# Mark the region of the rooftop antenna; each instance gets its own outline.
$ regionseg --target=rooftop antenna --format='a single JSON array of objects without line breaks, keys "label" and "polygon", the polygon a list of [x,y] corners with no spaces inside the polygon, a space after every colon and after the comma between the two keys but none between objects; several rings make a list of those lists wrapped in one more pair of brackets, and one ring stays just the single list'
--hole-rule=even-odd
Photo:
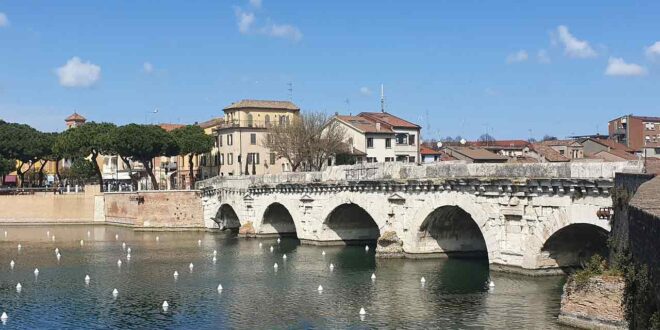
[{"label": "rooftop antenna", "polygon": [[288,84],[289,100],[292,101],[293,91],[293,84],[294,83],[290,82]]},{"label": "rooftop antenna", "polygon": [[346,97],[345,102],[347,106],[347,110],[350,114],[350,100],[351,99],[347,98]]},{"label": "rooftop antenna", "polygon": [[385,85],[381,84],[381,112],[385,113],[385,105],[384,90],[384,86]]}]

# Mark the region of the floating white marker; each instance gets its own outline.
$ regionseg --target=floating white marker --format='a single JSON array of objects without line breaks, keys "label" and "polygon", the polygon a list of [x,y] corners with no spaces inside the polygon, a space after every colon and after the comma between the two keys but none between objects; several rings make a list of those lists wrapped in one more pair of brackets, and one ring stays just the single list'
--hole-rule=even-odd
[{"label": "floating white marker", "polygon": [[55,240],[55,235],[52,235],[51,238],[54,243]]},{"label": "floating white marker", "polygon": [[372,273],[371,278],[371,280],[375,280],[376,278],[376,277],[375,273]]},{"label": "floating white marker", "polygon": [[20,251],[22,247],[23,246],[19,243],[17,246],[18,251]]},{"label": "floating white marker", "polygon": [[127,261],[130,261],[131,257],[130,253],[129,254],[128,253],[126,257]]},{"label": "floating white marker", "polygon": [[274,250],[273,246],[270,246],[270,252],[273,252]]},{"label": "floating white marker", "polygon": [[89,237],[91,236],[91,232],[89,230],[87,233],[88,238]]},{"label": "floating white marker", "polygon": [[126,244],[124,241],[122,244],[122,249],[125,250],[126,250]]},{"label": "floating white marker", "polygon": [[263,245],[260,241],[259,246],[261,249]]},{"label": "floating white marker", "polygon": [[276,270],[278,269],[278,265],[276,262],[273,267],[274,267],[275,271]]},{"label": "floating white marker", "polygon": [[39,271],[38,268],[35,268],[34,273],[35,276],[38,276],[39,275]]},{"label": "floating white marker", "polygon": [[159,239],[159,236],[156,236],[156,240],[158,243]]},{"label": "floating white marker", "polygon": [[56,248],[55,250],[55,254],[59,254],[59,248]]},{"label": "floating white marker", "polygon": [[359,312],[359,315],[366,315],[366,310],[363,308],[361,308]]},{"label": "floating white marker", "polygon": [[277,238],[277,243],[280,244],[281,243],[281,239],[279,238]]},{"label": "floating white marker", "polygon": [[217,291],[220,292],[224,289],[223,288],[221,284],[219,284],[217,288]]},{"label": "floating white marker", "polygon": [[119,293],[117,289],[115,288],[112,293],[113,297],[117,298],[115,297],[117,297]]},{"label": "floating white marker", "polygon": [[118,267],[121,267],[122,263],[121,259],[120,261],[119,259],[117,262]]},{"label": "floating white marker", "polygon": [[319,285],[317,289],[318,292],[322,292],[323,290],[323,289],[322,285]]},{"label": "floating white marker", "polygon": [[166,313],[169,307],[169,305],[167,301],[164,301],[162,305],[163,312],[164,310]]},{"label": "floating white marker", "polygon": [[217,261],[216,255],[215,257],[214,255],[212,259],[213,263],[216,263]]},{"label": "floating white marker", "polygon": [[50,237],[50,231],[47,231],[47,237]]},{"label": "floating white marker", "polygon": [[173,275],[175,279],[177,279],[179,275],[178,271],[174,271]]},{"label": "floating white marker", "polygon": [[368,253],[369,249],[369,246],[367,246],[369,245],[365,246],[365,251],[367,251]]},{"label": "floating white marker", "polygon": [[489,283],[489,287],[492,288],[496,287],[495,286],[494,282],[491,280]]},{"label": "floating white marker", "polygon": [[[4,235],[6,239],[7,236],[7,231],[4,231]],[[6,315],[5,313],[4,315]]]},{"label": "floating white marker", "polygon": [[60,261],[61,257],[61,255],[62,254],[58,253],[56,255],[57,260]]},{"label": "floating white marker", "polygon": [[427,280],[423,277],[421,277],[420,281],[423,285],[426,281]]},{"label": "floating white marker", "polygon": [[86,275],[84,279],[85,283],[86,284],[88,285],[89,284],[91,279],[89,275]]},{"label": "floating white marker", "polygon": [[334,268],[334,265],[331,263],[329,267],[329,268],[331,272]]},{"label": "floating white marker", "polygon": [[118,240],[119,236],[117,233],[115,236],[115,240]]},{"label": "floating white marker", "polygon": [[324,255],[325,257],[326,253],[323,249],[322,254],[323,257]]},{"label": "floating white marker", "polygon": [[83,246],[84,246],[84,240],[80,240],[80,245]]},{"label": "floating white marker", "polygon": [[16,285],[16,290],[19,294],[22,290],[22,286],[20,282]]},{"label": "floating white marker", "polygon": [[127,249],[127,253],[130,254],[132,250],[131,249],[129,246]]},{"label": "floating white marker", "polygon": [[189,266],[190,271],[192,272],[194,267],[193,263],[190,263]]},{"label": "floating white marker", "polygon": [[13,269],[15,265],[15,264],[14,260],[11,260],[10,263],[10,269]]},{"label": "floating white marker", "polygon": [[4,325],[8,319],[8,314],[7,316],[6,312],[3,312],[1,316],[0,317],[0,322],[1,320]]},{"label": "floating white marker", "polygon": [[202,241],[200,240],[198,240],[198,246],[201,246]]},{"label": "floating white marker", "polygon": [[213,253],[214,256],[217,256],[217,250],[214,250]]}]

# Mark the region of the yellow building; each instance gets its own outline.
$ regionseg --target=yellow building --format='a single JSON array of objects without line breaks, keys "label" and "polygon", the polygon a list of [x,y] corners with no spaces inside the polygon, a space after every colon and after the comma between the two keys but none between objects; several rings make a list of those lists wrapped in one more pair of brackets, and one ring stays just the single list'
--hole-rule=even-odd
[{"label": "yellow building", "polygon": [[239,175],[248,173],[257,175],[278,173],[290,170],[290,166],[286,160],[277,158],[269,149],[263,146],[263,142],[266,137],[269,128],[290,123],[294,117],[299,116],[300,108],[288,101],[243,100],[233,103],[224,109],[224,120],[215,128],[217,153],[219,167],[218,174],[223,175]]}]

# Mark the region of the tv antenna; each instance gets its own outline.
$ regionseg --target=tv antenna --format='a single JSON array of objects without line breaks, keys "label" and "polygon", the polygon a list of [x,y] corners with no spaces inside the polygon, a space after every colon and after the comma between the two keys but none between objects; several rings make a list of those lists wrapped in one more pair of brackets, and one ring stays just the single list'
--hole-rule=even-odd
[{"label": "tv antenna", "polygon": [[292,101],[293,93],[293,84],[294,83],[290,82],[286,85],[288,85],[289,101]]},{"label": "tv antenna", "polygon": [[385,85],[381,84],[381,112],[385,113],[385,103],[384,90],[384,86]]}]

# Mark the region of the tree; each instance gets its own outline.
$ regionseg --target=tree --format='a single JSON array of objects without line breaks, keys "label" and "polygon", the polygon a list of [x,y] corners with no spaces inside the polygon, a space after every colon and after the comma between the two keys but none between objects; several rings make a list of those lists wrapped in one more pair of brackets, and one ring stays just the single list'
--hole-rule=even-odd
[{"label": "tree", "polygon": [[262,144],[273,152],[279,157],[285,158],[291,165],[292,171],[295,171],[305,162],[316,169],[320,169],[329,156],[344,152],[345,146],[343,142],[345,137],[345,132],[338,123],[327,116],[326,114],[317,112],[307,112],[295,117],[291,123],[283,125],[278,125],[271,128]]},{"label": "tree", "polygon": [[71,128],[62,133],[60,137],[56,140],[56,145],[55,150],[64,155],[70,155],[74,158],[89,158],[97,175],[100,186],[100,191],[104,192],[104,183],[101,171],[97,161],[98,155],[111,155],[115,153],[113,139],[116,126],[110,123],[100,123],[90,122],[78,127]]},{"label": "tree", "polygon": [[478,138],[479,143],[480,142],[494,142],[495,140],[496,139],[489,134],[487,133],[483,134]]},{"label": "tree", "polygon": [[542,141],[555,141],[559,139],[557,137],[546,134],[543,138]]},{"label": "tree", "polygon": [[[59,160],[53,151],[55,150],[54,146],[56,142],[57,138],[57,133],[43,133],[39,132],[37,135],[37,140],[35,141],[38,154],[37,158],[40,165],[38,176],[38,185],[41,186],[43,185],[44,177],[44,170],[46,165],[49,161],[53,161],[57,164]],[[57,171],[57,165],[56,165],[56,173]]]},{"label": "tree", "polygon": [[38,159],[42,158],[48,151],[49,148],[47,139],[44,134],[29,126],[24,124],[8,123],[0,120],[0,156],[6,159],[12,159],[16,160],[16,165],[15,169],[20,179],[20,186],[24,185],[24,174],[32,168]]},{"label": "tree", "polygon": [[1,156],[0,157],[0,184],[1,186],[4,181],[4,177],[12,171],[14,170],[15,166],[15,161],[9,160],[11,159],[6,159]]},{"label": "tree", "polygon": [[215,143],[214,139],[211,135],[207,135],[201,127],[197,125],[188,125],[177,129],[176,129],[171,132],[178,146],[179,150],[182,155],[188,155],[190,183],[191,188],[194,186],[195,180],[193,168],[193,158],[201,154],[210,152],[213,148]]},{"label": "tree", "polygon": [[98,180],[96,171],[92,162],[84,158],[77,158],[72,161],[71,166],[63,171],[62,175],[68,180],[74,182],[79,182],[83,183],[88,182],[92,182]]},{"label": "tree", "polygon": [[151,179],[153,189],[158,190],[158,181],[154,174],[153,159],[160,156],[173,156],[179,154],[179,148],[177,143],[173,136],[160,127],[155,125],[146,125],[130,124],[117,129],[112,142],[116,152],[124,157],[141,162],[144,166],[147,173]]}]

